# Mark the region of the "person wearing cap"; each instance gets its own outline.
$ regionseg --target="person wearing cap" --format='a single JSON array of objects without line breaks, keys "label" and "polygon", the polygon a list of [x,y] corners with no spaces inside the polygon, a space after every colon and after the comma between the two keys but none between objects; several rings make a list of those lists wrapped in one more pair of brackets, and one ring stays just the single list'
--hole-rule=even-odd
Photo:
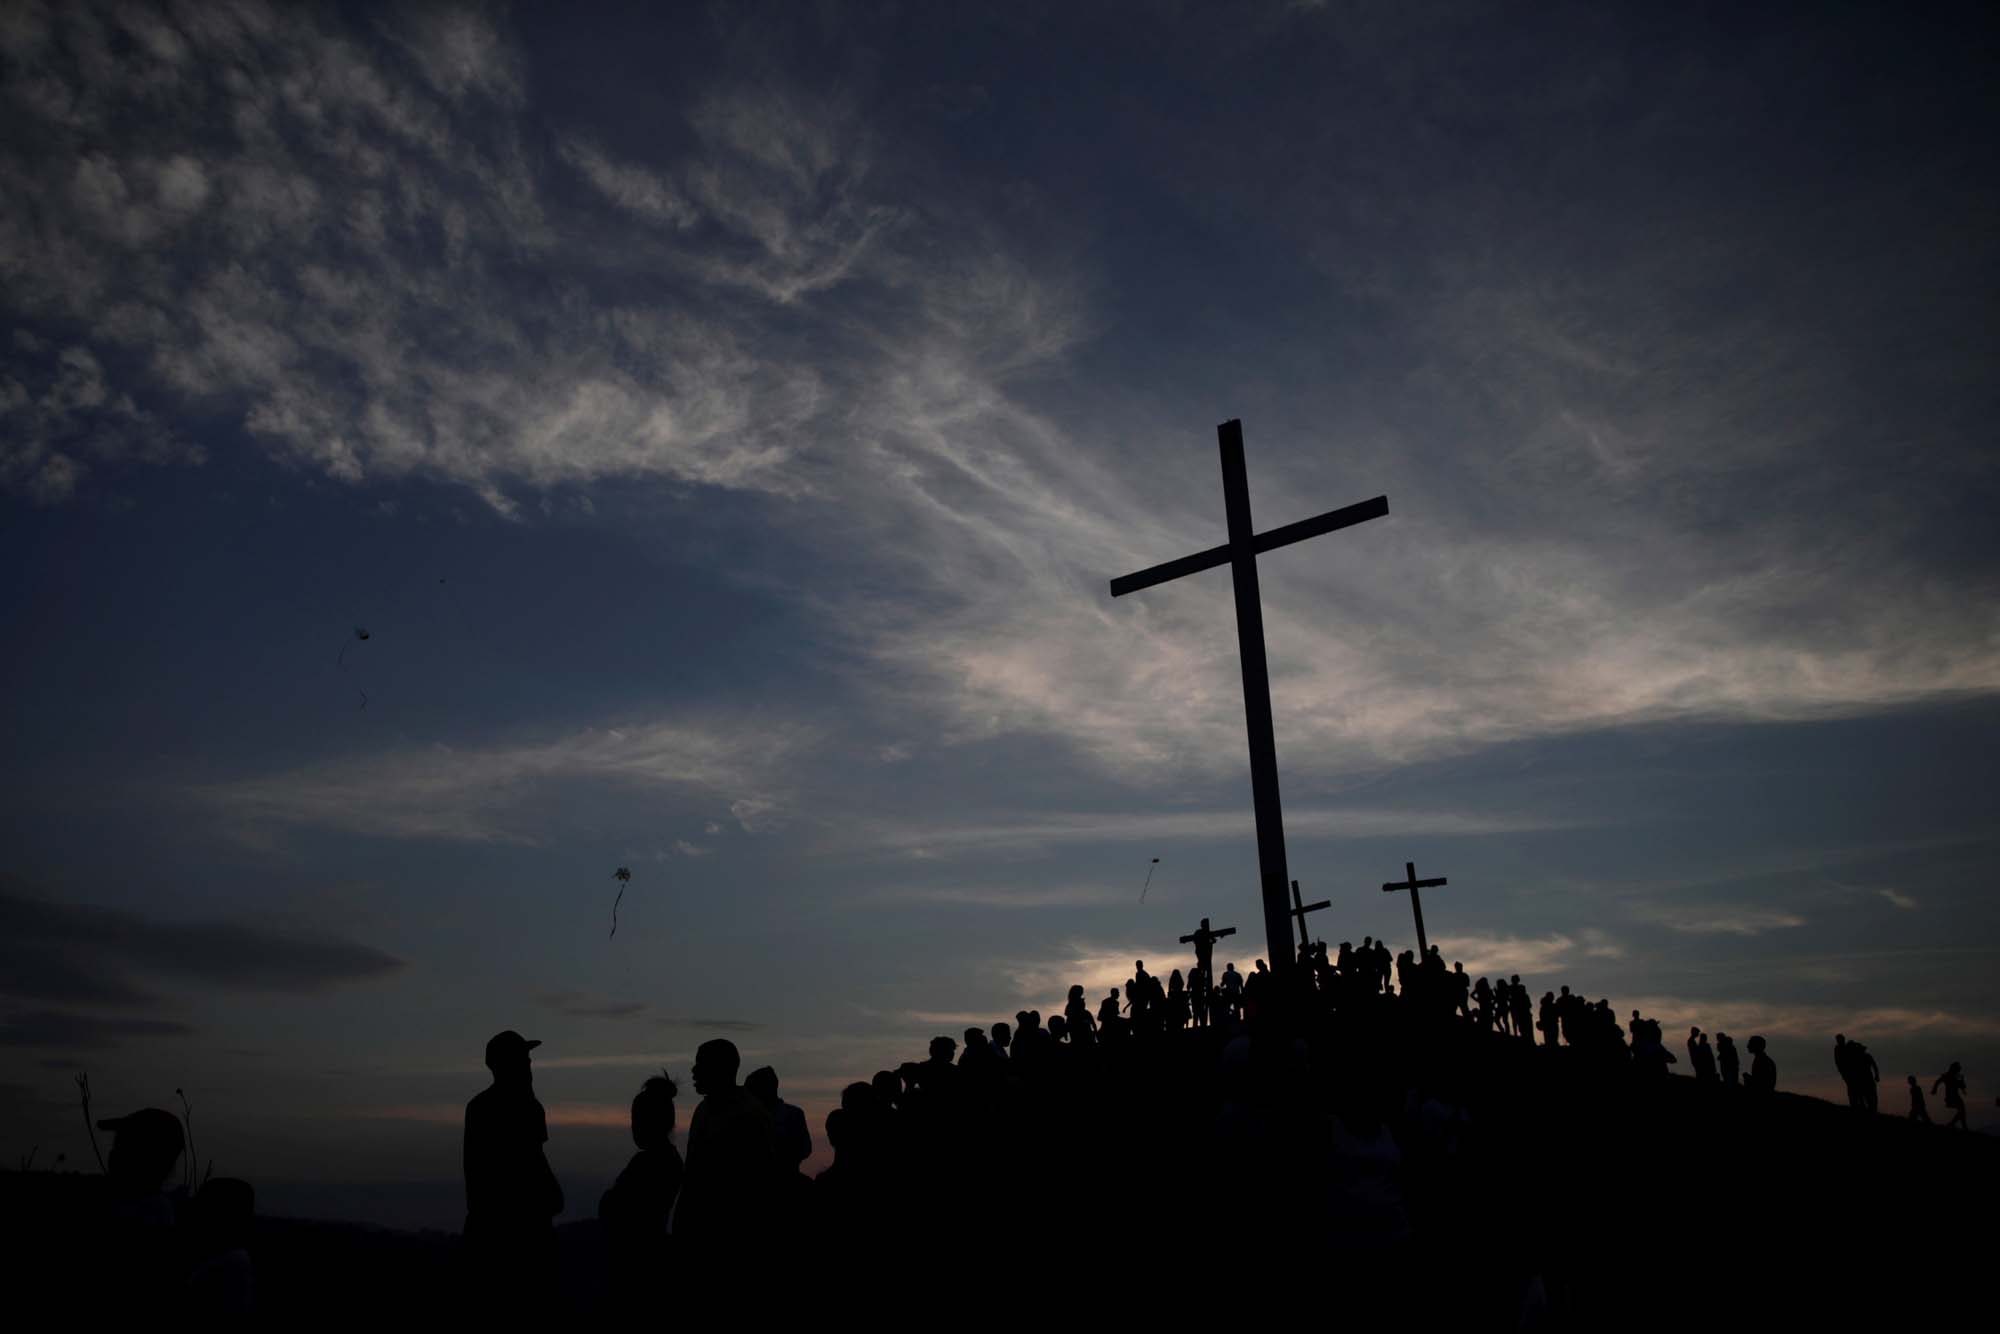
[{"label": "person wearing cap", "polygon": [[548,1139],[545,1111],[533,1094],[530,1052],[541,1043],[506,1029],[486,1044],[485,1060],[494,1082],[466,1104],[463,1155],[467,1210],[464,1235],[481,1282],[490,1281],[489,1295],[514,1307],[546,1293],[554,1272],[553,1218],[563,1210],[563,1193],[548,1163],[543,1147]]},{"label": "person wearing cap", "polygon": [[184,1152],[184,1136],[180,1120],[167,1110],[147,1107],[121,1117],[99,1119],[96,1127],[115,1136],[105,1164],[109,1195],[97,1252],[105,1271],[118,1279],[103,1294],[113,1312],[145,1313],[177,1274],[181,1257],[177,1211],[164,1186]]}]

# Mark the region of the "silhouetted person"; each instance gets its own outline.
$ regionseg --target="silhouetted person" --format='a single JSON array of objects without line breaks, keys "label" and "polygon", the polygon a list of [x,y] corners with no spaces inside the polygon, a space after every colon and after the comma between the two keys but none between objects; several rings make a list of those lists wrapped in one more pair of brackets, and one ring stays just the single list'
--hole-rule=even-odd
[{"label": "silhouetted person", "polygon": [[663,1074],[647,1079],[630,1103],[630,1132],[637,1151],[599,1202],[598,1216],[604,1228],[613,1302],[622,1310],[638,1310],[645,1302],[651,1281],[667,1257],[670,1219],[685,1177],[684,1161],[671,1139],[675,1126],[677,1085]]},{"label": "silhouetted person", "polygon": [[1947,1129],[1953,1126],[1969,1130],[1964,1096],[1967,1086],[1962,1070],[1961,1063],[1954,1061],[1946,1072],[1933,1081],[1931,1092],[1936,1093],[1942,1085],[1945,1107],[1953,1113],[1945,1124]]},{"label": "silhouetted person", "polygon": [[1532,1040],[1531,1021],[1531,1005],[1529,989],[1521,982],[1519,975],[1513,975],[1510,984],[1510,1009],[1514,1035]]},{"label": "silhouetted person", "polygon": [[1715,1036],[1715,1044],[1721,1080],[1724,1086],[1733,1088],[1738,1086],[1739,1058],[1733,1040],[1727,1033],[1718,1032]]},{"label": "silhouetted person", "polygon": [[[795,1172],[812,1153],[812,1140],[803,1109],[784,1101],[779,1095],[779,1080],[774,1068],[767,1066],[752,1072],[744,1081],[744,1087],[763,1107],[773,1120],[780,1172]],[[984,1035],[981,1031],[980,1040],[983,1046]]]},{"label": "silhouetted person", "polygon": [[255,1270],[249,1250],[254,1214],[254,1190],[248,1182],[234,1178],[213,1178],[203,1184],[189,1206],[192,1268],[187,1280],[188,1307],[191,1313],[206,1318],[248,1315],[256,1306]]},{"label": "silhouetted person", "polygon": [[92,1264],[113,1281],[99,1290],[109,1311],[118,1314],[149,1314],[179,1274],[181,1258],[176,1209],[164,1186],[183,1153],[184,1138],[180,1120],[165,1109],[143,1108],[124,1116],[98,1120],[96,1128],[114,1133],[106,1167],[109,1191],[101,1232],[95,1240]]},{"label": "silhouetted person", "polygon": [[990,1045],[995,1053],[1003,1062],[1009,1058],[1012,1039],[1012,1032],[1009,1025],[1003,1021],[993,1023],[990,1032]]},{"label": "silhouetted person", "polygon": [[1227,961],[1221,978],[1219,991],[1230,1019],[1235,1020],[1240,1017],[1243,982],[1242,976],[1235,970],[1233,961]]},{"label": "silhouetted person", "polygon": [[1835,1040],[1834,1061],[1847,1089],[1849,1106],[1857,1110],[1872,1112],[1877,1109],[1877,1087],[1880,1075],[1879,1068],[1873,1057],[1860,1042],[1847,1040],[1844,1036],[1837,1034]]},{"label": "silhouetted person", "polygon": [[1761,1036],[1753,1036],[1748,1040],[1747,1047],[1752,1056],[1751,1070],[1745,1084],[1746,1089],[1753,1093],[1768,1094],[1775,1092],[1777,1070],[1775,1063],[1767,1053],[1765,1039]]},{"label": "silhouetted person", "polygon": [[563,1195],[542,1148],[548,1138],[545,1111],[533,1094],[530,1052],[541,1043],[506,1029],[486,1043],[485,1061],[494,1082],[467,1104],[464,1123],[463,1160],[467,1207],[464,1235],[477,1300],[502,1308],[539,1307],[548,1301],[555,1280],[552,1219],[563,1210]]},{"label": "silhouetted person", "polygon": [[1546,992],[1540,1000],[1537,1027],[1542,1033],[1545,1047],[1554,1047],[1558,1044],[1560,1033],[1560,1022],[1558,1016],[1555,996],[1553,992]]},{"label": "silhouetted person", "polygon": [[1714,1051],[1707,1038],[1697,1026],[1691,1030],[1687,1043],[1691,1066],[1697,1080],[1703,1083],[1717,1083],[1717,1071]]},{"label": "silhouetted person", "polygon": [[1912,1074],[1907,1076],[1907,1084],[1910,1097],[1910,1104],[1907,1119],[1931,1125],[1931,1118],[1927,1109],[1924,1092],[1916,1077]]},{"label": "silhouetted person", "polygon": [[775,1128],[767,1111],[736,1082],[741,1054],[728,1039],[711,1039],[698,1047],[691,1077],[703,1099],[691,1118],[684,1185],[674,1224],[675,1240],[687,1245],[691,1263],[737,1270],[760,1251],[758,1238],[768,1217],[778,1161]]}]

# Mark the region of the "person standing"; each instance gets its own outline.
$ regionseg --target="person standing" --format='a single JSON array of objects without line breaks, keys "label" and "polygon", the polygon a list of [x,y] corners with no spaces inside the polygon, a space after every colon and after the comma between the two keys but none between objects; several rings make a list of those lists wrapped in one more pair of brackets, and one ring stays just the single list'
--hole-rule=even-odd
[{"label": "person standing", "polygon": [[1910,1105],[1907,1119],[1928,1124],[1932,1123],[1926,1105],[1924,1092],[1916,1077],[1912,1074],[1907,1076],[1907,1084],[1910,1097]]},{"label": "person standing", "polygon": [[737,1267],[749,1265],[763,1252],[761,1238],[777,1179],[778,1154],[774,1124],[766,1110],[737,1083],[741,1054],[728,1039],[711,1039],[698,1047],[692,1074],[696,1091],[704,1097],[691,1118],[684,1181],[673,1229],[677,1244],[689,1247],[689,1260],[698,1265]]},{"label": "person standing", "polygon": [[544,1109],[533,1094],[530,1052],[541,1043],[506,1029],[486,1043],[485,1060],[494,1082],[466,1105],[462,1159],[468,1208],[464,1234],[476,1296],[509,1312],[545,1304],[554,1292],[555,1273],[553,1218],[564,1209],[563,1193],[546,1158],[547,1127]]},{"label": "person standing", "polygon": [[1745,1086],[1748,1091],[1763,1094],[1769,1094],[1775,1091],[1777,1069],[1774,1061],[1767,1053],[1765,1039],[1761,1036],[1753,1036],[1748,1040],[1747,1048],[1752,1055],[1752,1065]]},{"label": "person standing", "polygon": [[1732,1038],[1727,1033],[1719,1032],[1715,1035],[1715,1046],[1720,1069],[1721,1081],[1725,1087],[1734,1088],[1738,1086],[1739,1058]]}]

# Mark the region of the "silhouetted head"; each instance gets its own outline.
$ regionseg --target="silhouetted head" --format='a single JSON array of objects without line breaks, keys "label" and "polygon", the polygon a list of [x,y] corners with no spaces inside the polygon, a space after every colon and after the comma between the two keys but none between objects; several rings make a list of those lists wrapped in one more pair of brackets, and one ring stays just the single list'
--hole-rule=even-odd
[{"label": "silhouetted head", "polygon": [[779,1103],[777,1075],[772,1067],[766,1066],[752,1071],[743,1081],[744,1089],[769,1111],[775,1115]]},{"label": "silhouetted head", "polygon": [[1210,919],[1205,917],[1200,920],[1200,929],[1206,931],[1210,929]]},{"label": "silhouetted head", "polygon": [[1511,975],[1511,983],[1518,986],[1521,980],[1519,974]]},{"label": "silhouetted head", "polygon": [[1766,1048],[1765,1039],[1760,1035],[1750,1037],[1746,1045],[1752,1053],[1762,1053]]},{"label": "silhouetted head", "polygon": [[736,1087],[737,1074],[740,1068],[740,1053],[734,1043],[727,1039],[718,1038],[706,1041],[698,1047],[692,1072],[692,1076],[696,1092],[705,1096],[730,1090]]},{"label": "silhouetted head", "polygon": [[1835,1039],[1836,1047],[1845,1045],[1846,1040],[1843,1034],[1836,1034]]},{"label": "silhouetted head", "polygon": [[1455,973],[1463,974],[1464,970],[1462,961],[1454,961],[1453,968]]},{"label": "silhouetted head", "polygon": [[1075,984],[1070,987],[1068,993],[1068,999],[1073,1002],[1082,1001],[1084,994],[1084,987],[1080,984]]},{"label": "silhouetted head", "polygon": [[1007,1022],[1001,1021],[993,1024],[991,1030],[991,1044],[1002,1051],[1006,1050],[1011,1046],[1012,1034]]},{"label": "silhouetted head", "polygon": [[1697,1027],[1691,1027],[1689,1034],[1690,1038],[1700,1037],[1702,1031]]},{"label": "silhouetted head", "polygon": [[1957,1074],[1961,1072],[1962,1067],[1960,1062],[1955,1061],[1950,1064],[1948,1073]]},{"label": "silhouetted head", "polygon": [[1113,987],[1109,989],[1109,999],[1116,1001],[1120,994],[1118,987]]},{"label": "silhouetted head", "polygon": [[1906,1076],[1908,1084],[1914,1087],[1918,1084],[1917,1077],[1913,1074]]},{"label": "silhouetted head", "polygon": [[842,1091],[840,1105],[842,1109],[855,1114],[865,1114],[874,1110],[877,1102],[877,1092],[871,1083],[857,1081],[849,1084]]},{"label": "silhouetted head", "polygon": [[1264,973],[1268,971],[1266,961],[1261,958],[1255,959],[1254,968],[1259,973]]},{"label": "silhouetted head", "polygon": [[650,1150],[667,1147],[676,1124],[676,1099],[678,1088],[674,1081],[664,1074],[647,1079],[633,1099],[630,1113],[632,1139],[640,1150]]},{"label": "silhouetted head", "polygon": [[1066,1020],[1061,1016],[1051,1016],[1047,1026],[1050,1036],[1060,1042],[1067,1030]]},{"label": "silhouetted head", "polygon": [[847,1120],[849,1113],[843,1107],[832,1109],[828,1114],[825,1121],[825,1131],[829,1145],[837,1152],[841,1147],[844,1139]]},{"label": "silhouetted head", "polygon": [[1566,998],[1571,994],[1570,989],[1567,985],[1562,985],[1560,988],[1561,995]]},{"label": "silhouetted head", "polygon": [[930,1040],[928,1051],[931,1061],[948,1064],[952,1061],[957,1048],[957,1042],[948,1036],[939,1035]]},{"label": "silhouetted head", "polygon": [[1135,960],[1135,975],[1143,975],[1145,971],[1144,961],[1142,960]]},{"label": "silhouetted head", "polygon": [[1182,972],[1178,969],[1173,969],[1170,975],[1169,984],[1171,988],[1178,988],[1182,986],[1184,982]]},{"label": "silhouetted head", "polygon": [[143,1108],[124,1116],[98,1120],[96,1128],[113,1132],[115,1136],[106,1171],[114,1182],[129,1190],[148,1194],[159,1191],[181,1156],[184,1143],[181,1122],[171,1112],[157,1108]]},{"label": "silhouetted head", "polygon": [[984,1047],[987,1041],[985,1031],[977,1027],[970,1027],[964,1031],[965,1048],[968,1052],[977,1047]]},{"label": "silhouetted head", "polygon": [[485,1063],[498,1082],[526,1082],[530,1077],[530,1052],[541,1044],[540,1040],[527,1040],[513,1030],[505,1030],[490,1038],[485,1049]]}]

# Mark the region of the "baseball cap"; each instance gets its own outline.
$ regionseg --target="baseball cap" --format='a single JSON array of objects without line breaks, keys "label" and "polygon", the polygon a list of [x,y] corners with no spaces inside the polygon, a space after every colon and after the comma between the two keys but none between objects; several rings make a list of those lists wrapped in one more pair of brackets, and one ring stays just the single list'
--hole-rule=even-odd
[{"label": "baseball cap", "polygon": [[97,1128],[132,1137],[138,1140],[149,1141],[178,1150],[183,1144],[183,1134],[179,1118],[162,1108],[143,1108],[123,1116],[101,1119],[96,1122]]},{"label": "baseball cap", "polygon": [[490,1066],[498,1059],[507,1059],[526,1055],[530,1050],[541,1045],[541,1040],[526,1040],[515,1030],[505,1030],[490,1038],[484,1051],[486,1063]]}]

